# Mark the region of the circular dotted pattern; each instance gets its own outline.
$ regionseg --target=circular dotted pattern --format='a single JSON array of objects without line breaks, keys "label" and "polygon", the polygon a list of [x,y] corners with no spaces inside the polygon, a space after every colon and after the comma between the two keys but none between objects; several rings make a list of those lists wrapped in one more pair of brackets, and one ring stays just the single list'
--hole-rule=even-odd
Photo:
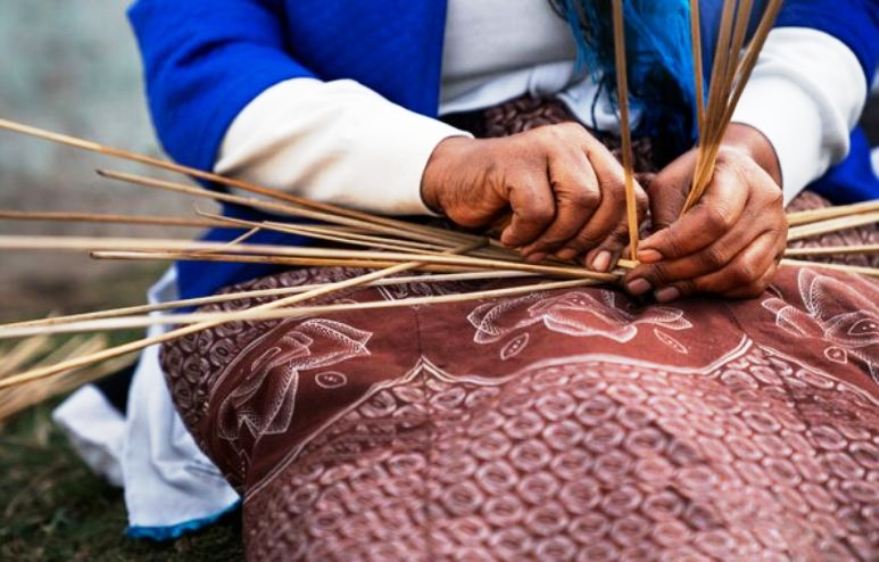
[{"label": "circular dotted pattern", "polygon": [[[423,373],[388,386],[363,400],[307,445],[298,458],[245,504],[248,550],[253,560],[658,560],[879,560],[879,406],[863,392],[752,347],[745,355],[711,373],[696,375],[591,360],[533,370],[515,378],[494,383]],[[389,423],[401,411],[419,411],[422,422],[388,431]],[[833,400],[833,410],[817,406]]]}]

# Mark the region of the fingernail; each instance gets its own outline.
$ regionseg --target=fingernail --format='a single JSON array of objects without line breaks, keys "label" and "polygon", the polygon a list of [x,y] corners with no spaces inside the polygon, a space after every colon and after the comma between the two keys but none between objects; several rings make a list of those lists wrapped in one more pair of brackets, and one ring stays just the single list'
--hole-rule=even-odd
[{"label": "fingernail", "polygon": [[605,272],[609,269],[612,256],[611,252],[606,250],[602,250],[597,254],[592,263],[592,266],[595,271],[601,272]]},{"label": "fingernail", "polygon": [[638,251],[637,257],[640,262],[649,264],[656,263],[663,260],[663,256],[658,251],[651,249],[644,249]]},{"label": "fingernail", "polygon": [[577,255],[577,251],[569,248],[565,248],[555,254],[557,258],[563,261],[568,261],[572,259]]},{"label": "fingernail", "polygon": [[643,278],[639,278],[632,281],[627,284],[627,288],[628,292],[635,296],[639,296],[645,294],[651,290],[651,286],[649,282]]},{"label": "fingernail", "polygon": [[544,252],[536,252],[526,256],[525,259],[528,262],[534,264],[542,262],[548,255]]},{"label": "fingernail", "polygon": [[654,295],[657,301],[661,303],[665,303],[673,301],[679,299],[681,294],[678,288],[672,287],[666,287],[659,290]]}]

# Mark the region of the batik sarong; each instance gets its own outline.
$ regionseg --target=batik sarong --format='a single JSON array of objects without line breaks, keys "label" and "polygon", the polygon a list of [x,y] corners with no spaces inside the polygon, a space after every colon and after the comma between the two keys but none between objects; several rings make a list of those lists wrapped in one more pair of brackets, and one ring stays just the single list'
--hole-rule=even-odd
[{"label": "batik sarong", "polygon": [[[170,343],[163,349],[163,363],[176,405],[199,444],[243,496],[244,537],[249,560],[347,560],[749,561],[879,561],[879,282],[826,270],[784,268],[768,291],[759,298],[737,302],[698,297],[666,305],[638,303],[611,286],[546,291],[508,298],[373,311],[349,311],[281,321],[229,323]],[[421,283],[349,290],[318,302],[362,302],[507,287],[516,281]],[[228,290],[283,287],[348,278],[363,272],[338,268],[296,269]],[[803,244],[879,243],[876,229],[864,228]],[[210,306],[206,310],[237,310],[267,301],[255,299]],[[824,204],[809,194],[798,201],[800,208]]]}]

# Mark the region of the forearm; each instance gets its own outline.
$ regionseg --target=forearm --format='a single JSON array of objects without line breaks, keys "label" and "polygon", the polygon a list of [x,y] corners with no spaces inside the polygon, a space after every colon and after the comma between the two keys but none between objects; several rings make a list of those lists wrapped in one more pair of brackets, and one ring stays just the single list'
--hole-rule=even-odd
[{"label": "forearm", "polygon": [[295,79],[278,84],[258,96],[238,115],[225,135],[215,167],[217,172],[292,192],[312,199],[384,214],[426,214],[430,212],[422,201],[420,191],[422,175],[433,150],[445,138],[467,134],[440,122],[403,109],[354,81],[323,82],[313,79]]}]

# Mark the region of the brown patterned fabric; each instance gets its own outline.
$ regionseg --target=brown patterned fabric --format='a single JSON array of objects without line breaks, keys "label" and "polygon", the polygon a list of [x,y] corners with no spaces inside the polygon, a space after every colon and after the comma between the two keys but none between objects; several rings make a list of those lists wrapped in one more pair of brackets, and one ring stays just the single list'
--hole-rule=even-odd
[{"label": "brown patterned fabric", "polygon": [[[543,99],[523,96],[504,103],[490,109],[451,115],[443,118],[447,122],[462,129],[468,130],[478,137],[503,137],[527,131],[542,126],[577,121],[573,115],[562,102],[554,99]],[[633,140],[633,161],[635,169],[641,173],[650,173],[658,171],[660,165],[655,157],[650,139],[636,136]],[[591,134],[599,139],[621,161],[620,142],[618,137],[587,128]]]},{"label": "brown patterned fabric", "polygon": [[[161,357],[176,404],[197,441],[243,495],[245,539],[249,560],[330,560],[771,561],[879,561],[879,283],[860,277],[811,269],[783,268],[769,292],[747,302],[694,299],[670,305],[639,305],[611,287],[537,292],[521,297],[378,311],[354,311],[279,322],[233,323],[166,344]],[[420,284],[350,290],[322,302],[389,300],[507,286],[512,281]],[[234,290],[277,287],[336,280],[361,273],[352,269],[298,269],[238,286]],[[267,299],[208,306],[209,310],[241,309]],[[879,230],[862,228],[854,237],[879,243]],[[819,205],[811,194],[798,205]]]}]

